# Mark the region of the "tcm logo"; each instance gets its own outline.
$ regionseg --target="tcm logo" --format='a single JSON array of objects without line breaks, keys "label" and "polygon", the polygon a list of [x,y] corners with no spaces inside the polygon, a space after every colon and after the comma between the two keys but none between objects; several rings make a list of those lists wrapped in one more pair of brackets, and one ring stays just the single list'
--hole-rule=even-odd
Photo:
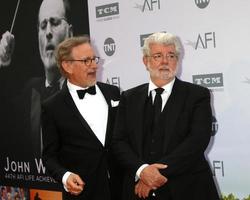
[{"label": "tcm logo", "polygon": [[211,135],[214,136],[215,136],[218,130],[218,124],[217,120],[213,115],[212,118],[212,128]]},{"label": "tcm logo", "polygon": [[153,10],[158,9],[159,11],[160,7],[160,0],[144,0],[144,3],[142,4],[136,4],[135,7],[136,8],[141,10],[142,12],[147,11],[155,11]]},{"label": "tcm logo", "polygon": [[140,35],[140,46],[143,47],[145,39],[151,35],[152,34],[154,33],[148,33],[150,34],[146,34]]},{"label": "tcm logo", "polygon": [[119,13],[119,4],[117,1],[116,3],[108,4],[96,7],[96,18],[108,17],[109,16],[118,15]]},{"label": "tcm logo", "polygon": [[195,0],[195,4],[196,4],[198,8],[203,9],[207,7],[210,1],[211,0]]},{"label": "tcm logo", "polygon": [[116,47],[115,41],[111,38],[107,38],[104,42],[104,51],[107,56],[111,56],[115,53]]},{"label": "tcm logo", "polygon": [[223,74],[221,73],[215,73],[213,74],[196,75],[193,75],[193,83],[209,88],[218,87],[223,87]]}]

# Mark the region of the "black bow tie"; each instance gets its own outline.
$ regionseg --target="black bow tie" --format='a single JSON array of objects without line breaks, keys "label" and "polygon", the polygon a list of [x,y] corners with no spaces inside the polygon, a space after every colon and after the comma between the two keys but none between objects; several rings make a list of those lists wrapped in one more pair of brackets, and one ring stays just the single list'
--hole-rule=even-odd
[{"label": "black bow tie", "polygon": [[87,89],[77,90],[77,92],[79,99],[83,99],[86,93],[88,93],[92,95],[95,95],[96,94],[96,90],[95,86],[92,86]]}]

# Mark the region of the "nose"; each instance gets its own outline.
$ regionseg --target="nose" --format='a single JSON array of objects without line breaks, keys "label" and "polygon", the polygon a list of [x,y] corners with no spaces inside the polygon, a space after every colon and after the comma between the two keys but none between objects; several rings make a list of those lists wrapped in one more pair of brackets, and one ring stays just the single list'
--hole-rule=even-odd
[{"label": "nose", "polygon": [[46,27],[46,37],[48,40],[51,39],[53,35],[52,34],[52,28],[49,22]]},{"label": "nose", "polygon": [[95,69],[99,68],[98,67],[98,66],[93,60],[92,63],[91,62],[90,68]]},{"label": "nose", "polygon": [[168,58],[169,60],[168,56],[162,56],[162,63],[168,63]]}]

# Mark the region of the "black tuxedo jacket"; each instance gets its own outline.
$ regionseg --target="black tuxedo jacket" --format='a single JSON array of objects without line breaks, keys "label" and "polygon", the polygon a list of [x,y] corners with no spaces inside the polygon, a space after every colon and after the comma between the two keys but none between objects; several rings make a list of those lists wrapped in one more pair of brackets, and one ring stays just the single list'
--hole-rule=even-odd
[{"label": "black tuxedo jacket", "polygon": [[[44,145],[43,154],[43,158],[47,169],[52,177],[54,177],[58,182],[62,182],[62,178],[66,171],[70,171],[79,174],[80,176],[86,184],[84,189],[80,196],[72,197],[69,193],[65,193],[67,199],[76,199],[97,200],[101,199],[106,200],[110,200],[110,190],[109,185],[117,185],[114,175],[116,169],[115,162],[112,156],[109,152],[110,143],[112,135],[113,125],[115,118],[116,108],[112,107],[111,100],[118,101],[120,96],[119,90],[117,87],[102,83],[97,83],[97,84],[105,98],[108,105],[108,119],[105,146],[103,146],[80,113],[77,108],[69,92],[66,83],[61,91],[43,103],[42,108],[43,141]],[[108,171],[110,175],[110,181],[108,178]]]},{"label": "black tuxedo jacket", "polygon": [[[162,112],[160,120],[160,129],[164,132],[163,140],[162,157],[154,163],[159,163],[168,164],[167,168],[160,171],[164,176],[168,178],[168,182],[163,186],[155,191],[157,198],[167,200],[164,193],[170,193],[173,200],[181,200],[185,199],[196,200],[215,200],[219,199],[218,195],[208,163],[204,156],[204,152],[209,142],[211,134],[212,116],[210,104],[210,94],[208,89],[189,83],[176,79],[171,94]],[[145,163],[143,159],[143,139],[144,135],[143,128],[145,102],[148,97],[148,84],[144,84],[124,92],[121,97],[114,132],[113,150],[122,166],[126,168],[123,190],[123,200],[129,200],[136,199],[134,194],[135,178],[136,171],[141,165]]]}]

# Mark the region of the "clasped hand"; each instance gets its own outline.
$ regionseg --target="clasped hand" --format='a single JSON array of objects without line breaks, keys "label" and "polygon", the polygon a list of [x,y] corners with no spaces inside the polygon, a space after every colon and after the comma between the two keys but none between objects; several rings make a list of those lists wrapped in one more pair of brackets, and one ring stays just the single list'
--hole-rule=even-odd
[{"label": "clasped hand", "polygon": [[157,164],[152,164],[148,166],[143,169],[140,175],[140,179],[136,185],[135,188],[135,194],[139,196],[141,198],[147,198],[151,190],[155,190],[163,185],[167,182],[167,178],[160,173],[159,170],[167,168],[167,165],[161,164],[155,163]]},{"label": "clasped hand", "polygon": [[83,191],[85,183],[82,180],[79,175],[73,173],[71,174],[70,174],[66,182],[66,187],[69,193],[71,193],[73,195],[78,195]]}]

